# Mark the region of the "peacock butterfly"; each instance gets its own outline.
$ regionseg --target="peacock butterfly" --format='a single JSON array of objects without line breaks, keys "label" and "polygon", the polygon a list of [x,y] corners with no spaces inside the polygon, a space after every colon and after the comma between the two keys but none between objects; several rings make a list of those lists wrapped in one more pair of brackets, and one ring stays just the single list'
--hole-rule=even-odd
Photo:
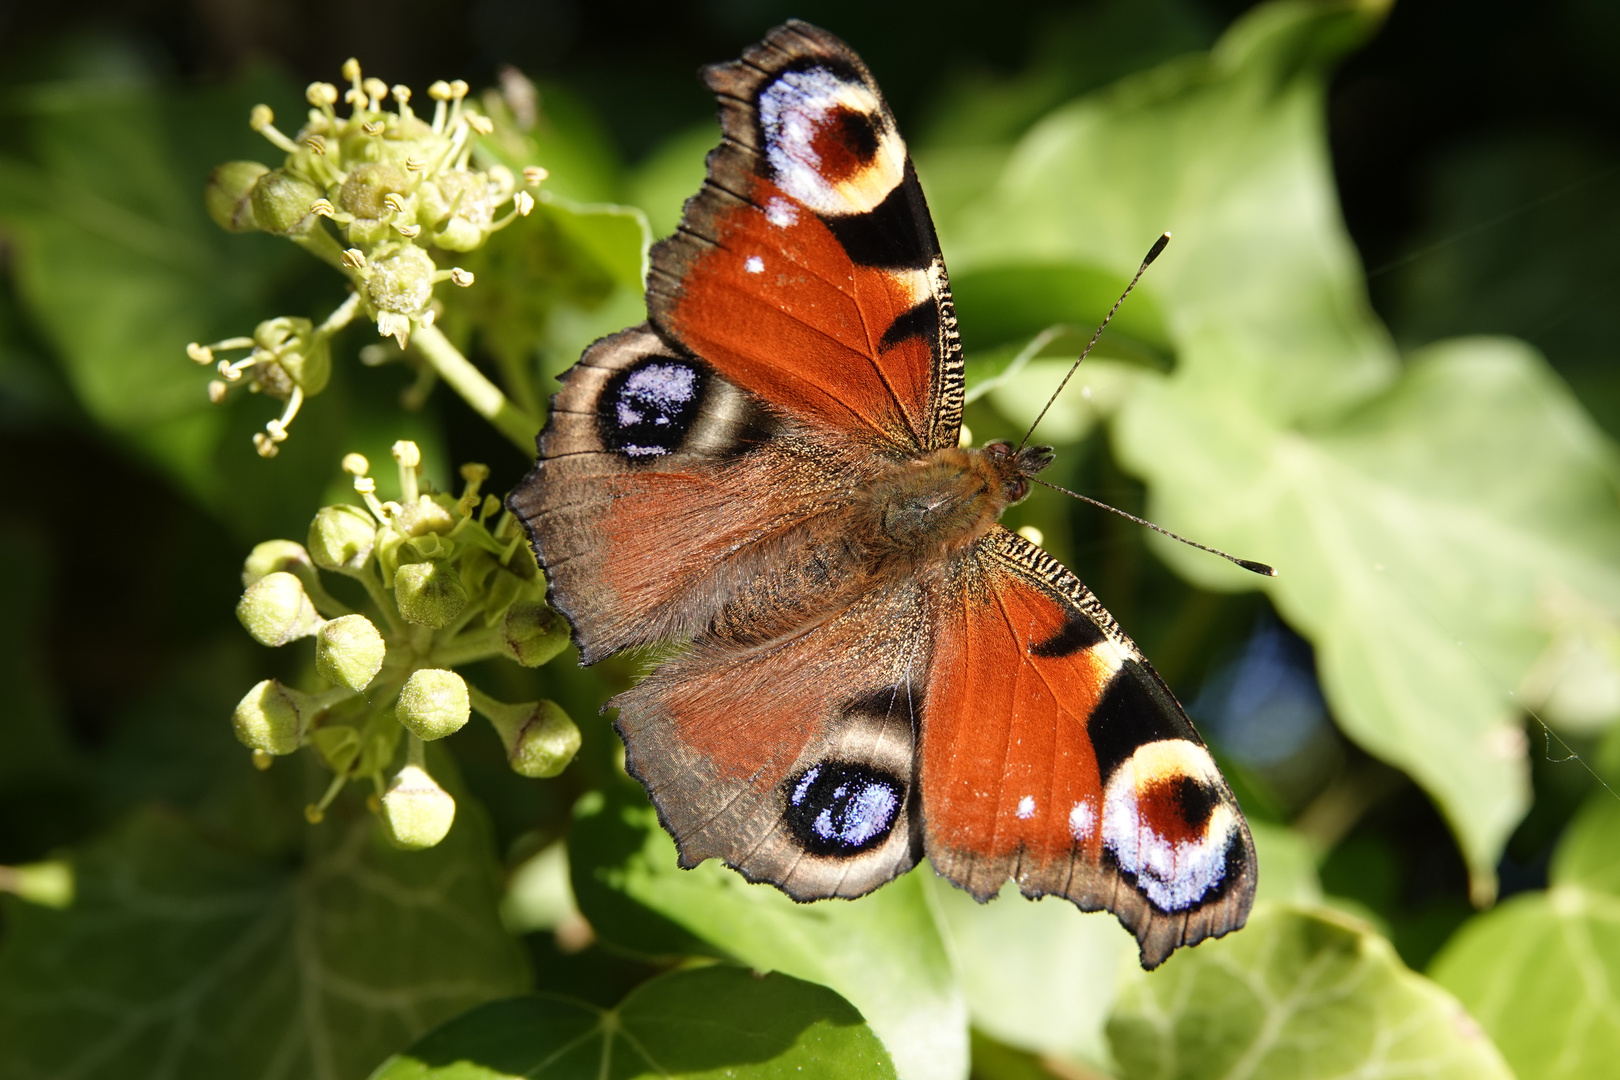
[{"label": "peacock butterfly", "polygon": [[864,895],[928,857],[937,872],[985,902],[1011,877],[1026,896],[1063,895],[1084,910],[1111,909],[1138,938],[1143,966],[1156,967],[1176,949],[1242,926],[1253,901],[1257,867],[1250,833],[1228,785],[1167,686],[1082,581],[1031,542],[996,523],[1052,458],[1049,447],[960,447],[964,368],[944,262],[922,191],[890,110],[861,59],[832,34],[795,20],[703,77],[719,101],[723,136],[675,234],[652,248],[645,323],[596,341],[565,376],[539,443],[539,463],[511,496],[584,664],[632,647],[678,644],[638,685],[612,699],[630,771],[645,787],[687,868],[713,857],[802,901]]}]

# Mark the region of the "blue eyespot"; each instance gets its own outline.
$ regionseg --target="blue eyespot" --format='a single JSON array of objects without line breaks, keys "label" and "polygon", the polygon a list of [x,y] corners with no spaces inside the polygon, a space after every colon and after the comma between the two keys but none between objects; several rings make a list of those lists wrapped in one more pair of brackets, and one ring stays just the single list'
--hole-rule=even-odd
[{"label": "blue eyespot", "polygon": [[703,374],[697,367],[671,357],[651,357],[615,375],[605,389],[598,407],[598,425],[604,444],[634,459],[664,456],[679,448],[697,414],[703,386]]},{"label": "blue eyespot", "polygon": [[807,852],[817,855],[850,856],[875,847],[887,837],[897,820],[904,795],[904,785],[893,775],[862,764],[828,761],[816,764],[787,782],[785,822]]}]

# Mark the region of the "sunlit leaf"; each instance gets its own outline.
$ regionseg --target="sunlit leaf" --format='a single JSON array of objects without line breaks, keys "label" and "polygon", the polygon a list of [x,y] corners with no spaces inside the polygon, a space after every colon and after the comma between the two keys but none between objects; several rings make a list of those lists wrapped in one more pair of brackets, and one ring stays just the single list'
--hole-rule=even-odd
[{"label": "sunlit leaf", "polygon": [[895,1074],[887,1052],[853,1007],[829,989],[776,973],[761,977],[727,965],[665,974],[637,988],[617,1008],[607,1011],[569,997],[537,995],[486,1004],[446,1023],[379,1067],[373,1080],[489,1080],[517,1076],[558,1080],[628,1080],[639,1077],[734,1077],[742,1080],[767,1077],[886,1078]]},{"label": "sunlit leaf", "polygon": [[1108,1036],[1124,1080],[1185,1080],[1241,1077],[1247,1080],[1326,1080],[1351,1076],[1374,1080],[1509,1080],[1513,1077],[1490,1041],[1451,995],[1403,966],[1389,943],[1350,919],[1322,910],[1269,907],[1255,913],[1246,929],[1175,956],[1159,972],[1133,974],[1108,1025]]},{"label": "sunlit leaf", "polygon": [[858,1008],[893,1056],[898,1073],[905,1078],[960,1078],[967,1072],[967,1017],[952,965],[934,917],[921,869],[857,901],[832,900],[799,905],[771,885],[751,884],[714,860],[686,872],[677,867],[675,848],[647,801],[627,783],[617,783],[605,799],[593,796],[582,803],[570,843],[575,893],[582,911],[605,941],[645,953],[669,955],[701,951],[728,956],[762,971],[779,971],[832,988]]}]

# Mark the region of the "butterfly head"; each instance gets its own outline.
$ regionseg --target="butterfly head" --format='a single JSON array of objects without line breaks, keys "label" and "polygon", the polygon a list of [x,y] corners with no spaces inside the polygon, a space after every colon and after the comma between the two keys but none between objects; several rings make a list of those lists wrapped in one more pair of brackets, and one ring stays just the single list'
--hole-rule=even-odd
[{"label": "butterfly head", "polygon": [[1017,447],[1005,440],[993,440],[982,448],[983,457],[1000,477],[1007,505],[1016,504],[1028,495],[1029,479],[1049,466],[1055,457],[1053,447],[1041,445]]}]

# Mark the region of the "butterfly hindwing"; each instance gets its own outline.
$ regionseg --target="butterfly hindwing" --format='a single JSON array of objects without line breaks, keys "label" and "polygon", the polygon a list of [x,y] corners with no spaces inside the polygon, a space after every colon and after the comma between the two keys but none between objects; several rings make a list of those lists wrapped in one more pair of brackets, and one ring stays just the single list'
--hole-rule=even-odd
[{"label": "butterfly hindwing", "polygon": [[1111,909],[1138,937],[1145,966],[1156,966],[1177,947],[1242,926],[1254,894],[1255,862],[1252,840],[1233,796],[1187,718],[1150,665],[1080,580],[1030,542],[998,526],[951,568],[936,628],[926,699],[920,770],[926,850],[936,870],[984,900],[1012,878],[1026,895],[1063,895],[1085,910]]},{"label": "butterfly hindwing", "polygon": [[868,594],[802,634],[749,649],[707,642],[668,662],[611,703],[620,709],[617,726],[627,745],[627,767],[645,786],[688,867],[718,857],[753,880],[769,881],[799,900],[860,896],[913,866],[922,849],[916,810],[915,741],[927,655],[927,597],[915,583]]},{"label": "butterfly hindwing", "polygon": [[655,326],[745,389],[802,418],[910,451],[954,444],[960,424],[963,383],[955,316],[937,238],[909,156],[875,81],[852,50],[826,32],[795,21],[777,29],[737,61],[708,68],[704,78],[720,99],[723,141],[709,156],[708,179],[687,206],[678,233],[653,248],[648,286],[649,316]]}]

